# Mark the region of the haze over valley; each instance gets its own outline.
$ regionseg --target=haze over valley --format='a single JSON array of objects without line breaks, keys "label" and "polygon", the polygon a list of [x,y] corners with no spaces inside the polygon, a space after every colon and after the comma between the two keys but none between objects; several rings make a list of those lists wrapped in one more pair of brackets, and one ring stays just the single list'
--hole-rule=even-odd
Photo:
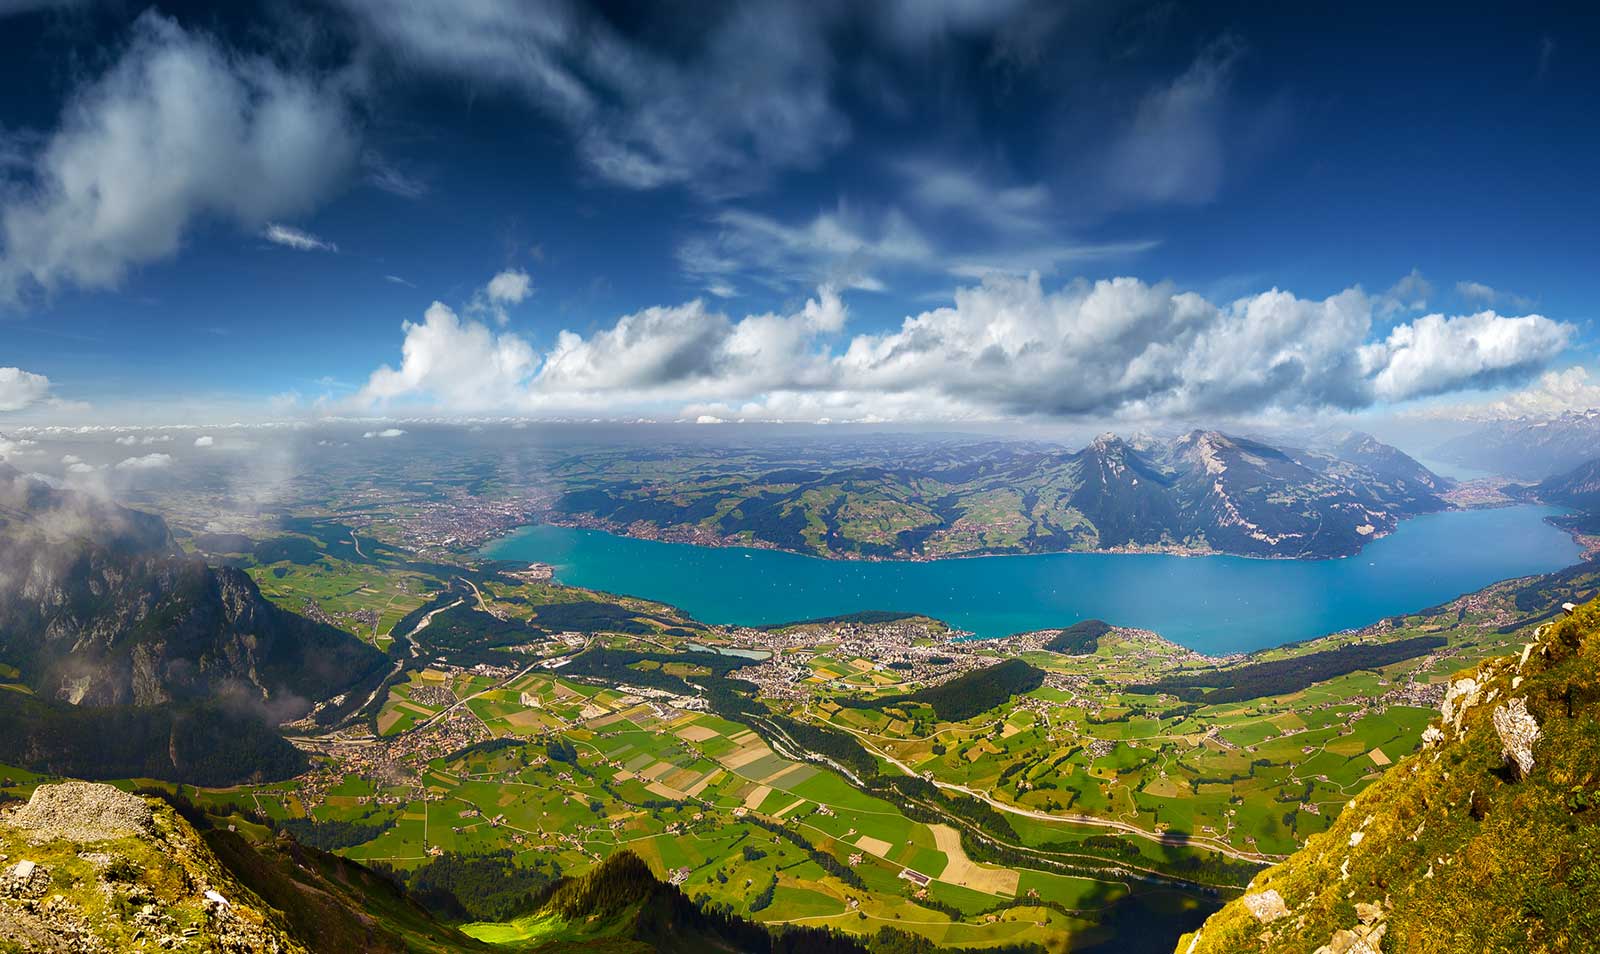
[{"label": "haze over valley", "polygon": [[292,0],[286,4],[0,2],[0,952],[999,954],[1351,954],[1600,951],[1600,386],[1593,290],[1595,23],[1562,6],[1448,10],[1101,2],[664,4]]}]

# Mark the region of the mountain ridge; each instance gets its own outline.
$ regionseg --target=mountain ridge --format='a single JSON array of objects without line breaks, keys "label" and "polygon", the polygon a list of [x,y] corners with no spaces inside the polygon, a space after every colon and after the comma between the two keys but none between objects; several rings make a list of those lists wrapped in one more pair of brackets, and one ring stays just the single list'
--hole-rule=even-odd
[{"label": "mountain ridge", "polygon": [[829,471],[806,459],[791,459],[789,468],[731,469],[713,455],[676,464],[672,476],[652,479],[649,460],[622,455],[584,463],[581,475],[563,475],[564,492],[551,503],[547,521],[649,538],[717,545],[757,545],[843,559],[926,559],[964,555],[1074,551],[1216,553],[1263,557],[1320,558],[1349,555],[1410,516],[1451,508],[1442,495],[1452,484],[1401,452],[1365,435],[1354,435],[1328,452],[1285,448],[1216,431],[1194,430],[1169,442],[1104,434],[1077,451],[991,443],[939,448],[932,452]]}]

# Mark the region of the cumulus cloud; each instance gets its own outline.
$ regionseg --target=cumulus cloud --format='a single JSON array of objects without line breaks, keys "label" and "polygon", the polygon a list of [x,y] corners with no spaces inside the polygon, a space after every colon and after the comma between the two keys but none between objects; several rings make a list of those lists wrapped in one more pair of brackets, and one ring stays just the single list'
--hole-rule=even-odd
[{"label": "cumulus cloud", "polygon": [[382,430],[368,431],[363,434],[363,439],[391,439],[400,437],[406,433],[404,430],[396,428],[388,428]]},{"label": "cumulus cloud", "polygon": [[206,448],[213,447],[215,443],[214,437],[208,435],[203,435],[196,438],[193,445],[198,448]]},{"label": "cumulus cloud", "polygon": [[1506,317],[1489,310],[1475,314],[1448,318],[1435,313],[1394,328],[1384,341],[1362,346],[1358,356],[1365,371],[1377,399],[1392,401],[1436,395],[1463,388],[1493,387],[1517,380],[1557,356],[1566,347],[1575,329],[1540,316]]},{"label": "cumulus cloud", "polygon": [[264,59],[234,56],[204,34],[191,32],[161,15],[147,12],[135,23],[130,44],[109,71],[77,92],[65,107],[58,127],[34,155],[27,180],[0,194],[0,299],[14,301],[30,289],[49,291],[67,284],[96,288],[115,286],[131,267],[172,257],[196,221],[217,218],[254,231],[274,219],[307,211],[348,171],[357,155],[351,117],[337,80],[299,75]]},{"label": "cumulus cloud", "polygon": [[163,453],[152,453],[143,456],[127,458],[114,465],[116,470],[123,471],[143,471],[167,468],[173,463],[173,459],[170,455]]},{"label": "cumulus cloud", "polygon": [[1600,410],[1600,381],[1594,381],[1589,371],[1580,365],[1563,369],[1546,371],[1528,386],[1491,401],[1435,407],[1427,410],[1424,416],[1472,420],[1531,417],[1535,418],[1554,417],[1566,412]]},{"label": "cumulus cloud", "polygon": [[49,395],[51,385],[49,379],[44,375],[26,371],[15,367],[0,367],[0,412],[19,411],[44,401]]},{"label": "cumulus cloud", "polygon": [[508,269],[495,275],[486,286],[486,293],[490,301],[497,304],[506,305],[518,304],[525,300],[531,292],[531,280],[528,272],[518,269]]},{"label": "cumulus cloud", "polygon": [[261,233],[262,238],[270,242],[299,251],[315,251],[338,252],[337,244],[322,239],[308,232],[286,225],[271,222]]},{"label": "cumulus cloud", "polygon": [[24,438],[18,439],[9,438],[3,434],[0,434],[0,461],[19,457],[32,456],[42,453],[37,447],[37,442],[33,440]]},{"label": "cumulus cloud", "polygon": [[843,337],[848,312],[837,293],[826,287],[793,314],[759,314],[735,320],[699,301],[639,310],[588,336],[564,330],[542,355],[516,333],[498,333],[435,302],[420,323],[405,322],[401,365],[375,370],[355,402],[369,409],[410,402],[453,411],[511,410],[525,412],[672,407],[692,416],[836,419],[1220,415],[1277,410],[1358,409],[1509,382],[1537,371],[1567,347],[1575,329],[1538,315],[1508,317],[1489,311],[1463,316],[1426,315],[1374,337],[1379,297],[1354,288],[1320,301],[1275,289],[1222,305],[1174,287],[1127,278],[1074,282],[1049,290],[1035,274],[1024,278],[996,276],[956,292],[953,305],[908,317],[894,330]]}]

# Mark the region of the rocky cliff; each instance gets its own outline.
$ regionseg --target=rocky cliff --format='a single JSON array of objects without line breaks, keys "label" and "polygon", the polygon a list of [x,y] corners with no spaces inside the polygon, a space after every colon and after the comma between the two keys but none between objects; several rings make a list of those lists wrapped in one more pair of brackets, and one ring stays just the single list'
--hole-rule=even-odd
[{"label": "rocky cliff", "polygon": [[280,609],[264,599],[249,576],[233,568],[216,568],[175,551],[162,520],[81,494],[55,490],[0,466],[0,661],[20,670],[20,680],[43,698],[81,705],[150,705],[230,697],[276,721],[299,717],[315,702],[340,692],[385,668],[383,655],[340,630]]},{"label": "rocky cliff", "polygon": [[1424,734],[1424,747],[1349,802],[1329,832],[1313,837],[1290,860],[1257,876],[1243,897],[1229,904],[1176,946],[1178,954],[1444,952],[1560,952],[1596,950],[1600,936],[1600,603],[1597,599],[1540,628],[1519,654],[1490,661],[1451,680],[1439,717]]}]

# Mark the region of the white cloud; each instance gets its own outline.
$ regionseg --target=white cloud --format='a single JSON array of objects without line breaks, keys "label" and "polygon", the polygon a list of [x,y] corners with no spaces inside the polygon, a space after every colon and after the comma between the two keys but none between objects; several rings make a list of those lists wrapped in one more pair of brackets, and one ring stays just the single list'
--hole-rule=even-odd
[{"label": "white cloud", "polygon": [[363,434],[364,439],[391,439],[401,437],[407,432],[398,428],[389,428],[381,430],[368,431]]},{"label": "white cloud", "polygon": [[953,212],[1002,232],[1036,232],[1047,228],[1046,214],[1050,204],[1050,191],[1042,185],[996,186],[977,177],[968,168],[937,163],[926,159],[916,159],[900,163],[899,170],[910,182],[912,199],[929,210]]},{"label": "white cloud", "polygon": [[338,252],[337,244],[322,239],[308,232],[286,225],[275,223],[269,223],[260,236],[270,242],[299,251],[315,251]]},{"label": "white cloud", "polygon": [[208,448],[215,446],[215,441],[213,437],[209,435],[203,435],[198,437],[194,441],[194,446],[200,448]]},{"label": "white cloud", "polygon": [[37,442],[30,439],[11,439],[0,433],[0,461],[12,458],[37,455],[43,453],[37,447]]},{"label": "white cloud", "polygon": [[1223,415],[1279,410],[1357,409],[1509,382],[1536,371],[1566,348],[1575,329],[1541,316],[1506,317],[1490,312],[1451,317],[1427,315],[1373,338],[1378,300],[1355,287],[1319,302],[1276,289],[1219,306],[1197,294],[1130,278],[1072,282],[1050,291],[1035,277],[995,277],[956,292],[954,304],[906,318],[897,329],[840,339],[848,315],[840,296],[825,288],[794,315],[760,314],[734,320],[697,300],[633,313],[588,336],[565,330],[542,356],[516,333],[496,333],[436,302],[421,323],[405,323],[401,366],[375,370],[354,403],[367,409],[410,403],[456,412],[509,410],[521,413],[671,407],[693,416],[823,419]]},{"label": "white cloud", "polygon": [[253,230],[278,217],[304,212],[328,193],[350,168],[357,153],[351,119],[337,81],[294,74],[265,59],[231,55],[208,36],[188,31],[160,14],[146,13],[135,22],[130,44],[106,74],[76,92],[64,109],[60,124],[33,157],[30,185],[3,193],[0,206],[0,301],[13,300],[33,288],[47,292],[68,284],[94,288],[114,287],[131,267],[172,257],[197,219],[216,218]]},{"label": "white cloud", "polygon": [[163,453],[153,453],[142,456],[124,459],[115,465],[115,470],[126,471],[136,471],[160,469],[168,467],[173,463],[173,459],[170,455]]},{"label": "white cloud", "polygon": [[1510,393],[1496,400],[1467,404],[1449,405],[1428,409],[1423,416],[1473,420],[1530,417],[1536,418],[1553,417],[1569,411],[1584,411],[1600,409],[1600,382],[1593,381],[1589,371],[1580,365],[1563,369],[1546,371],[1527,387]]},{"label": "white cloud", "polygon": [[415,284],[400,276],[390,274],[384,276],[385,280],[391,283],[401,285],[413,289],[417,287]]},{"label": "white cloud", "polygon": [[428,183],[399,169],[379,153],[372,149],[362,155],[362,163],[366,171],[366,182],[381,190],[406,199],[417,199],[426,195],[429,190]]},{"label": "white cloud", "polygon": [[1384,341],[1363,346],[1359,352],[1362,369],[1376,371],[1367,376],[1378,400],[1393,401],[1440,394],[1466,387],[1492,387],[1518,379],[1557,356],[1567,345],[1575,329],[1538,316],[1504,317],[1490,310],[1475,314],[1448,318],[1438,314],[1427,315],[1395,328]]},{"label": "white cloud", "polygon": [[41,402],[49,396],[51,385],[49,379],[44,375],[22,370],[16,367],[0,367],[0,412],[19,411]]},{"label": "white cloud", "polygon": [[937,267],[936,249],[901,212],[891,209],[875,219],[841,201],[836,210],[823,212],[803,224],[793,225],[747,210],[727,209],[713,217],[713,232],[686,240],[678,249],[679,264],[688,275],[713,282],[740,273],[751,273],[775,285],[815,285],[821,282],[842,288],[880,291],[885,285],[878,276],[882,269],[910,266]]},{"label": "white cloud", "polygon": [[1215,196],[1223,179],[1225,151],[1223,123],[1234,66],[1241,52],[1238,42],[1226,37],[1208,46],[1185,71],[1170,83],[1150,92],[1140,104],[1127,128],[1116,138],[1106,156],[1104,172],[1107,187],[1129,199],[1148,202],[1204,203]]},{"label": "white cloud", "polygon": [[509,307],[522,303],[532,294],[531,277],[526,271],[519,269],[506,269],[494,275],[486,285],[475,292],[464,310],[470,315],[477,316],[490,315],[501,327],[509,323]]},{"label": "white cloud", "polygon": [[66,454],[61,457],[61,464],[69,466],[75,464],[82,463],[82,459],[76,455],[70,454]]},{"label": "white cloud", "polygon": [[531,292],[531,278],[527,272],[519,269],[507,269],[495,275],[489,282],[485,290],[490,302],[501,305],[511,305],[518,304],[525,300]]},{"label": "white cloud", "polygon": [[[1014,203],[1012,212],[999,211],[990,225],[1016,240],[963,242],[960,247],[937,246],[901,209],[867,210],[844,202],[805,221],[789,222],[741,209],[725,209],[713,217],[710,229],[681,242],[676,254],[685,275],[706,283],[708,293],[720,297],[733,297],[732,277],[742,275],[779,290],[824,284],[843,289],[884,291],[897,274],[978,279],[994,274],[1023,276],[1036,271],[1050,276],[1065,266],[1138,255],[1160,244],[1150,239],[1077,244],[1048,233],[1025,224],[1021,211],[1034,205],[1033,199]],[[988,188],[974,181],[958,185],[942,184],[931,187],[946,196],[931,203],[964,208],[963,215],[976,215]],[[961,196],[969,188],[982,194]]]},{"label": "white cloud", "polygon": [[1418,269],[1414,268],[1399,280],[1377,299],[1376,306],[1379,313],[1388,316],[1408,311],[1417,312],[1425,310],[1428,306],[1428,300],[1433,291],[1432,285],[1421,273]]},{"label": "white cloud", "polygon": [[1455,289],[1462,298],[1485,307],[1504,304],[1514,308],[1525,309],[1533,307],[1533,302],[1524,296],[1502,291],[1483,283],[1474,281],[1456,282]]},{"label": "white cloud", "polygon": [[67,465],[66,472],[70,474],[87,474],[95,472],[98,468],[93,465],[80,461],[75,461]]},{"label": "white cloud", "polygon": [[558,0],[531,5],[515,0],[479,0],[467,4],[395,3],[384,0],[343,0],[372,38],[403,64],[519,93],[533,106],[569,128],[588,171],[614,184],[640,189],[685,183],[709,195],[732,195],[761,186],[773,169],[810,166],[848,136],[848,120],[830,101],[832,60],[820,18],[799,5],[733,5],[726,16],[707,19],[694,57],[661,56],[617,31],[603,18]]}]

